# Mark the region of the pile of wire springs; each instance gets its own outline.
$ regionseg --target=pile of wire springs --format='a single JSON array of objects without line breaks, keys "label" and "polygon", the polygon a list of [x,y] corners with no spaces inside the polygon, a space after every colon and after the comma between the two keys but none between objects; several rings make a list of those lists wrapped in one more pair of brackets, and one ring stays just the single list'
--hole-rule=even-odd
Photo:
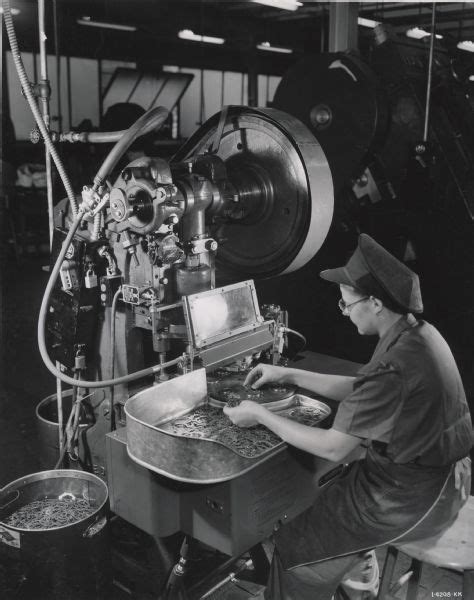
[{"label": "pile of wire springs", "polygon": [[160,430],[182,437],[188,437],[198,439],[204,439],[222,444],[237,454],[246,458],[255,458],[283,443],[281,439],[265,427],[260,425],[245,429],[233,424],[220,409],[205,405],[196,408],[187,414],[159,426]]},{"label": "pile of wire springs", "polygon": [[4,524],[17,528],[24,529],[49,529],[71,525],[84,519],[94,513],[96,509],[90,505],[89,501],[82,499],[45,499],[41,500],[36,500],[20,508],[10,515],[4,520]]}]

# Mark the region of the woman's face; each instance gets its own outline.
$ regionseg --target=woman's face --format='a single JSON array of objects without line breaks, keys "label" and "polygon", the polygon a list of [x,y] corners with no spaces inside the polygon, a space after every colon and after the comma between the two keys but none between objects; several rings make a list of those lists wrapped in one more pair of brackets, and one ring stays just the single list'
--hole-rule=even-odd
[{"label": "woman's face", "polygon": [[356,327],[360,335],[373,335],[378,333],[377,325],[377,316],[372,298],[363,294],[351,287],[344,285],[340,285],[341,298],[343,302],[341,310],[343,315],[349,317]]}]

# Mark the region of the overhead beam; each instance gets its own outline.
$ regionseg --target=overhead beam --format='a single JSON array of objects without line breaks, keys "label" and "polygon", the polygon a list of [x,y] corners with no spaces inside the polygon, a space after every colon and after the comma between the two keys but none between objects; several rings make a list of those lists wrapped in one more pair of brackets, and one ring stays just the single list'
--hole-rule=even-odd
[{"label": "overhead beam", "polygon": [[330,52],[335,52],[349,50],[358,48],[358,26],[357,22],[358,14],[358,3],[340,2],[335,2],[329,4],[329,42],[328,46]]}]

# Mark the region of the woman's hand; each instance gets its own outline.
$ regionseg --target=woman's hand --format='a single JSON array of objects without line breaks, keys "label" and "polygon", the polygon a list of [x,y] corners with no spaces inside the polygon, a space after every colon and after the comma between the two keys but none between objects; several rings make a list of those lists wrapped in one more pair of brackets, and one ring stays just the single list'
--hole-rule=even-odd
[{"label": "woman's hand", "polygon": [[243,427],[251,427],[259,424],[259,415],[266,409],[257,403],[249,400],[245,400],[235,407],[224,406],[223,411],[236,426]]},{"label": "woman's hand", "polygon": [[283,381],[286,373],[286,368],[273,365],[263,364],[258,364],[255,368],[250,371],[245,380],[243,386],[250,386],[254,389],[259,389],[262,385],[274,382],[279,382]]}]

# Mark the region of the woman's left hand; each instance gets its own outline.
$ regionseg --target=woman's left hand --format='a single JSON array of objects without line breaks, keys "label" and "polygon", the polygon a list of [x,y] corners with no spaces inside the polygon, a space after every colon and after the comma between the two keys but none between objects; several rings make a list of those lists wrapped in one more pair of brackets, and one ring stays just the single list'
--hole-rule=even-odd
[{"label": "woman's left hand", "polygon": [[243,427],[251,427],[259,424],[259,416],[262,410],[266,410],[262,406],[255,402],[249,400],[245,400],[235,407],[224,406],[223,411],[236,426]]}]

